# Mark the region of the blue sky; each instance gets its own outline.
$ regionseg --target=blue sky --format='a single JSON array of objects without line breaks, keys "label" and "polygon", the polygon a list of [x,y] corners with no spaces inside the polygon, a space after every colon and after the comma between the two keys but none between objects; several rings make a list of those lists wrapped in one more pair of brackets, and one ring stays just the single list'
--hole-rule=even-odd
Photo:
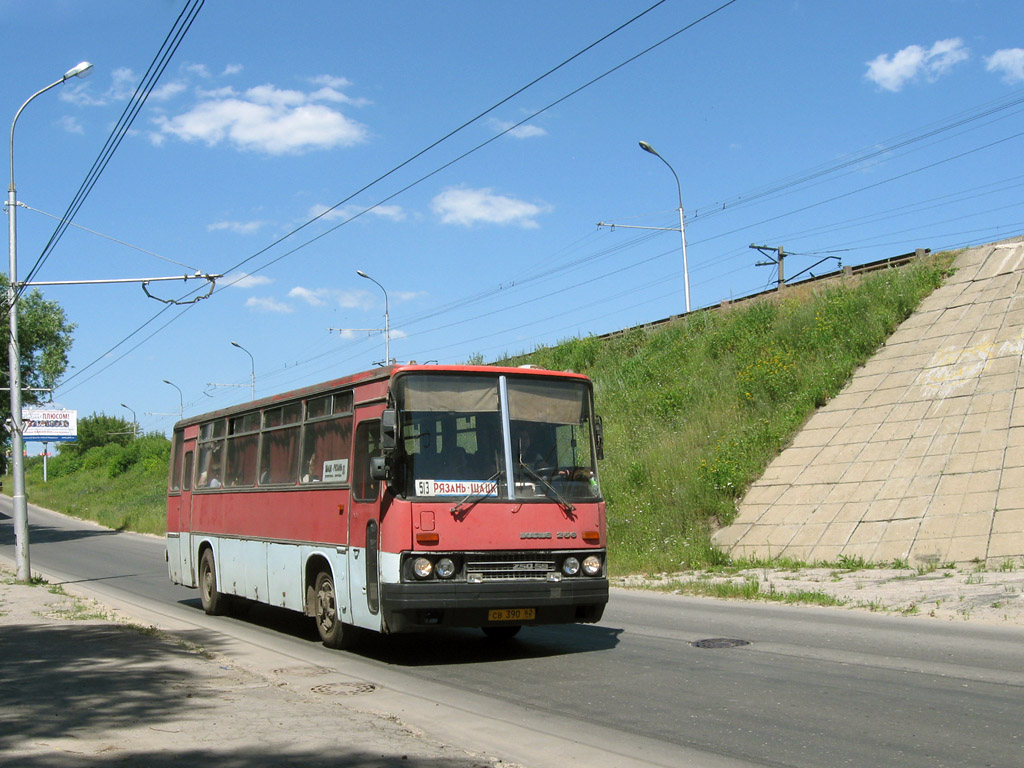
[{"label": "blue sky", "polygon": [[[129,405],[144,430],[167,431],[177,418],[180,388],[186,415],[249,400],[250,359],[232,340],[252,354],[259,397],[372,367],[385,356],[382,333],[384,318],[384,293],[355,272],[366,271],[388,291],[392,358],[460,363],[479,353],[487,360],[579,335],[599,334],[680,313],[685,305],[679,232],[595,226],[678,227],[676,183],[666,165],[637,146],[645,139],[671,164],[681,180],[693,309],[759,291],[777,278],[750,243],[785,247],[787,276],[830,256],[853,265],[926,247],[936,250],[1003,239],[1023,232],[1024,3],[963,0],[808,2],[738,0],[699,22],[726,0],[646,2],[224,2],[206,2],[109,163],[35,279],[43,281],[120,279],[203,273],[224,274],[211,297],[188,308],[157,303],[134,284],[45,287],[77,325],[69,372],[53,399],[61,407],[130,417]],[[24,280],[86,176],[186,2],[0,1],[6,69],[0,104],[10,120],[26,98],[83,59],[95,70],[35,99],[18,121],[15,144],[20,278]],[[176,299],[198,284],[151,283],[150,293]],[[555,67],[627,24],[559,69]]]}]

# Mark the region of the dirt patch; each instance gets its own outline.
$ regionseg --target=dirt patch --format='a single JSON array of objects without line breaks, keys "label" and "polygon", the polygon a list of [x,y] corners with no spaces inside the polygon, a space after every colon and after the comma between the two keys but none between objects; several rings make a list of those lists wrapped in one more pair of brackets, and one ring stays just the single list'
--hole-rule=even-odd
[{"label": "dirt patch", "polygon": [[24,768],[92,768],[115,765],[121,768],[169,768],[186,765],[217,765],[226,768],[274,768],[293,765],[308,768],[513,768],[509,763],[444,745],[389,714],[372,711],[376,687],[350,679],[334,669],[300,664],[267,672],[242,667],[232,660],[179,641],[159,631],[118,620],[110,610],[90,599],[68,595],[44,585],[14,584],[10,570],[0,569],[0,765]]},{"label": "dirt patch", "polygon": [[956,621],[973,621],[1024,626],[1024,563],[1008,563],[1000,568],[990,569],[969,567],[925,569],[871,568],[856,569],[828,568],[784,569],[754,568],[725,573],[704,571],[624,577],[613,580],[616,586],[718,597],[749,595],[757,590],[753,599],[816,604],[840,604],[844,608]]}]

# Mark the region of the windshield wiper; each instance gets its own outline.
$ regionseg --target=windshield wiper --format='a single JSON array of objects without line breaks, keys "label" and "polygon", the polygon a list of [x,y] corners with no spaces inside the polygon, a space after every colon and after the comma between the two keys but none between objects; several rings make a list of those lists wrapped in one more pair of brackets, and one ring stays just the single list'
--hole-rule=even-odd
[{"label": "windshield wiper", "polygon": [[575,506],[569,502],[546,480],[538,473],[520,460],[518,463],[526,472],[541,484],[548,493],[549,496],[559,503],[565,512],[570,513],[576,510]]},{"label": "windshield wiper", "polygon": [[[483,498],[490,495],[482,492],[478,491],[476,492],[472,492],[464,497],[451,508],[450,511],[453,515],[456,515],[463,511],[462,506],[474,497]],[[484,485],[498,479],[502,475],[502,470],[498,469],[497,471],[484,481]]]}]

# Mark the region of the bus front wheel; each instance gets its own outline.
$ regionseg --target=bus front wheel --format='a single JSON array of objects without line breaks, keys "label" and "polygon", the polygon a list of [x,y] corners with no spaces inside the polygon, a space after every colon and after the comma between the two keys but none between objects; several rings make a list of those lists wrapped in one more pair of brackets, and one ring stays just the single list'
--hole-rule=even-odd
[{"label": "bus front wheel", "polygon": [[202,556],[199,569],[199,583],[201,603],[206,615],[224,615],[228,609],[229,596],[219,592],[217,584],[215,565],[212,549],[206,549]]},{"label": "bus front wheel", "polygon": [[315,583],[316,619],[317,630],[325,646],[334,649],[340,649],[345,647],[349,639],[349,634],[339,616],[337,595],[332,575],[326,571],[321,571],[318,575]]}]

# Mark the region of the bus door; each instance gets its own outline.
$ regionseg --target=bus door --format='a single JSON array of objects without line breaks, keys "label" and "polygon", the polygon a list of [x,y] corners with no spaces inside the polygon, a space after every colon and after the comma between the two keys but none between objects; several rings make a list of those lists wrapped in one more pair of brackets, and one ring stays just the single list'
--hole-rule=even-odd
[{"label": "bus door", "polygon": [[354,457],[348,520],[349,528],[349,583],[352,612],[351,623],[370,628],[380,628],[379,542],[381,482],[370,479],[370,458],[380,455],[380,407],[357,410],[354,438]]},{"label": "bus door", "polygon": [[[169,497],[168,534],[168,560],[172,582],[195,586],[195,576],[191,553],[192,548],[191,537],[192,489],[195,448],[195,437],[182,440],[182,452],[180,462],[176,460],[174,469],[175,475],[172,481],[179,487],[179,495]],[[176,538],[177,546],[173,545]]]}]

